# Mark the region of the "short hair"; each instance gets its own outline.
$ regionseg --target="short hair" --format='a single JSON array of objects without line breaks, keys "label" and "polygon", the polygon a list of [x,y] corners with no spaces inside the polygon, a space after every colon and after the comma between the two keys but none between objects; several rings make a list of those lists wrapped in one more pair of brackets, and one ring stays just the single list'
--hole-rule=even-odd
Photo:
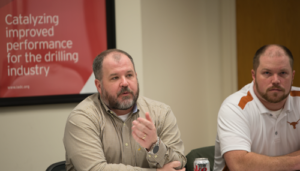
[{"label": "short hair", "polygon": [[102,52],[98,55],[95,58],[93,62],[93,70],[96,80],[97,78],[100,82],[101,81],[103,76],[102,67],[104,58],[109,54],[113,52],[116,52],[121,53],[127,56],[131,61],[133,65],[134,69],[135,72],[135,67],[133,59],[128,53],[122,50],[118,49],[109,49],[107,50],[106,50]]},{"label": "short hair", "polygon": [[286,55],[289,57],[290,61],[291,68],[293,69],[293,65],[294,61],[293,56],[290,50],[286,47],[282,45],[276,44],[267,44],[269,45],[265,45],[258,49],[255,54],[253,60],[253,67],[254,71],[256,71],[258,67],[260,62],[259,61],[261,55],[265,52],[268,47],[274,45],[279,47],[283,49]]}]

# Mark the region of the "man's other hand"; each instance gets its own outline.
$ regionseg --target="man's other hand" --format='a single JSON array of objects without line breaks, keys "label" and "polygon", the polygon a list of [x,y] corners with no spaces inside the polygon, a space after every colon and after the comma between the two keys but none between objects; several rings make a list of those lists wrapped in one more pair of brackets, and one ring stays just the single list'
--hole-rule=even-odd
[{"label": "man's other hand", "polygon": [[171,162],[165,165],[161,168],[158,168],[157,171],[185,171],[185,168],[179,169],[181,170],[177,170],[174,168],[177,168],[181,166],[181,163],[178,161],[175,161]]},{"label": "man's other hand", "polygon": [[135,140],[143,147],[147,149],[149,149],[157,140],[157,134],[155,126],[151,118],[150,117],[148,112],[146,112],[145,115],[146,119],[144,118],[139,117],[138,119],[133,121],[132,124],[133,124],[132,129],[132,135]]}]

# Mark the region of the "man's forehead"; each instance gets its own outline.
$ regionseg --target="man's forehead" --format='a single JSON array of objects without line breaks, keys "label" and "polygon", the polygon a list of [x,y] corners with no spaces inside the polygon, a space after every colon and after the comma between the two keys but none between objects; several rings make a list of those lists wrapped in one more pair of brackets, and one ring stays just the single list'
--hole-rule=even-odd
[{"label": "man's forehead", "polygon": [[258,68],[265,70],[266,69],[268,70],[273,68],[274,70],[274,67],[278,69],[284,70],[292,68],[291,67],[289,58],[283,49],[279,47],[275,47],[273,48],[269,48],[263,53],[259,59],[260,60]]},{"label": "man's forehead", "polygon": [[111,52],[104,58],[103,65],[103,71],[104,73],[111,72],[115,72],[117,70],[121,70],[126,68],[126,70],[130,70],[128,68],[129,66],[131,71],[131,66],[133,69],[133,66],[130,59],[125,54],[117,52]]},{"label": "man's forehead", "polygon": [[107,55],[104,59],[104,60],[107,59],[112,59],[116,61],[120,61],[123,55],[124,56],[126,57],[126,55],[122,53],[118,52],[112,52],[108,54]]},{"label": "man's forehead", "polygon": [[126,62],[130,62],[129,56],[128,58],[125,54],[117,52],[112,52],[108,54],[107,54],[105,58],[103,60],[103,67],[107,66],[105,65],[119,64],[124,62],[128,63]]},{"label": "man's forehead", "polygon": [[268,47],[262,55],[263,56],[275,57],[282,56],[286,56],[286,54],[284,50],[280,47],[275,45],[272,45]]}]

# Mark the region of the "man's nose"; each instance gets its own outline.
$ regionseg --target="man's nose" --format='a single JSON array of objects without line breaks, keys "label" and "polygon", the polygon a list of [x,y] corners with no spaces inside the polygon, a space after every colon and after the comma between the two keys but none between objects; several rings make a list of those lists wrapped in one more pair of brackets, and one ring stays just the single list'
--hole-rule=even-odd
[{"label": "man's nose", "polygon": [[125,87],[129,86],[128,85],[128,79],[127,81],[126,77],[122,77],[120,86]]},{"label": "man's nose", "polygon": [[272,79],[272,83],[275,84],[279,84],[280,82],[279,76],[276,74],[274,74]]}]

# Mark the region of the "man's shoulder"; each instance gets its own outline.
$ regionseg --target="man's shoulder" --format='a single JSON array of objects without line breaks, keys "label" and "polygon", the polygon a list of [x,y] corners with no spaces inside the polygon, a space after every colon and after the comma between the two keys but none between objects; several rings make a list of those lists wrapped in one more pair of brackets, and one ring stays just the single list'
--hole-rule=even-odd
[{"label": "man's shoulder", "polygon": [[159,117],[159,118],[167,116],[168,113],[172,113],[171,110],[170,106],[162,102],[145,97],[139,97],[137,104],[138,108],[142,114],[143,113],[149,112],[149,113],[152,118],[156,118]]},{"label": "man's shoulder", "polygon": [[246,104],[251,103],[253,100],[253,94],[252,94],[250,89],[252,88],[252,83],[248,84],[238,91],[234,93],[229,96],[223,101],[222,106],[225,105],[229,105],[227,104],[233,105],[235,106],[243,109],[244,108]]},{"label": "man's shoulder", "polygon": [[141,95],[138,99],[137,103],[139,104],[137,105],[143,106],[154,107],[169,108],[170,108],[170,106],[162,102],[155,100],[142,96]]},{"label": "man's shoulder", "polygon": [[291,90],[290,95],[294,97],[300,97],[300,87],[296,87],[292,86]]},{"label": "man's shoulder", "polygon": [[100,104],[98,92],[87,97],[78,104],[72,111],[70,115],[70,117],[76,115],[82,115],[90,117],[92,116],[99,115],[100,112],[101,114],[101,109],[100,109],[101,104]]},{"label": "man's shoulder", "polygon": [[81,101],[74,109],[83,108],[95,106],[96,108],[97,104],[99,104],[100,103],[99,98],[98,100],[99,97],[98,93],[97,93],[90,95]]}]

